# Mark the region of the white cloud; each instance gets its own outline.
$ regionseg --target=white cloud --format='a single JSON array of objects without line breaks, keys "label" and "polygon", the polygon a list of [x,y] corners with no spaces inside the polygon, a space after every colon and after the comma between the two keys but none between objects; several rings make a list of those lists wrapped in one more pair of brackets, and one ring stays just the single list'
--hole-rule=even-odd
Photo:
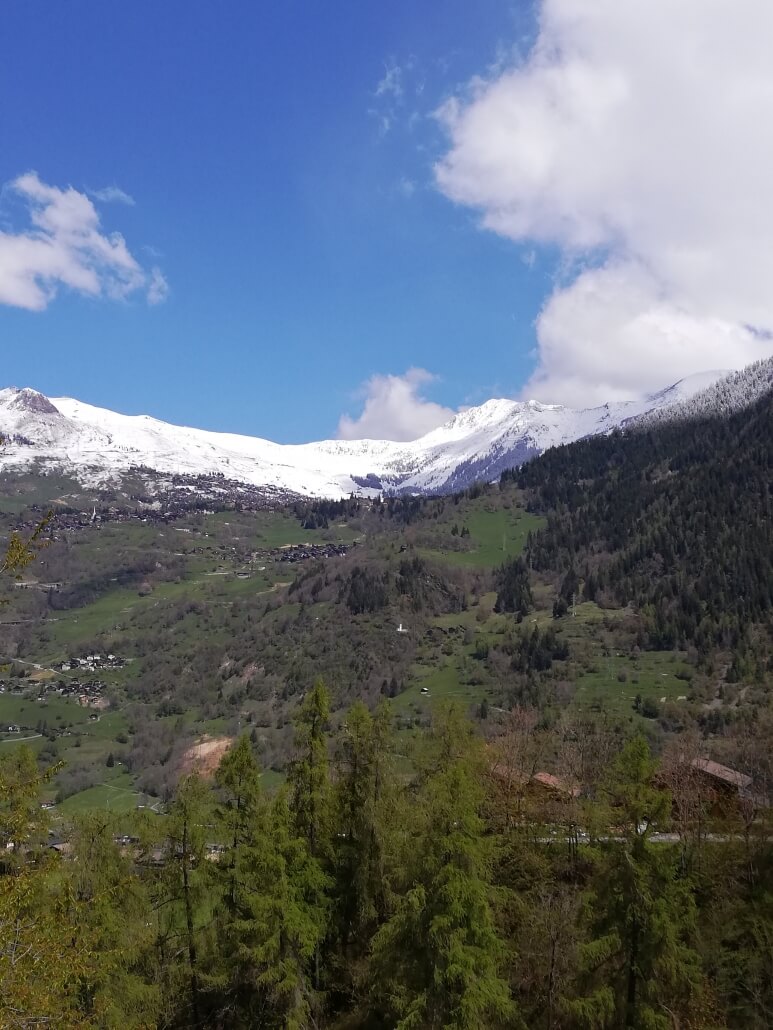
[{"label": "white cloud", "polygon": [[115,185],[111,185],[97,190],[88,190],[89,194],[97,200],[107,203],[120,203],[129,206],[134,206],[135,202],[134,198],[126,192]]},{"label": "white cloud", "polygon": [[390,132],[394,122],[394,115],[390,112],[383,112],[373,108],[368,108],[368,115],[375,120],[379,138],[382,139]]},{"label": "white cloud", "polygon": [[99,216],[91,200],[84,194],[70,187],[63,189],[43,183],[35,172],[28,172],[12,182],[9,188],[27,205],[30,227],[16,232],[0,230],[0,303],[32,310],[44,310],[62,285],[87,296],[122,299],[137,291],[147,291],[148,302],[157,303],[165,297],[166,285],[160,270],[145,271],[129,251],[121,233],[105,234],[101,229]]},{"label": "white cloud", "polygon": [[372,92],[368,114],[376,123],[379,137],[383,139],[396,127],[412,132],[425,115],[422,110],[414,109],[420,102],[426,89],[424,74],[414,55],[410,55],[400,64],[392,57],[385,63],[383,74]]},{"label": "white cloud", "polygon": [[438,187],[452,200],[480,211],[482,226],[519,242],[557,245],[571,271],[549,297],[537,321],[538,368],[526,391],[548,399],[574,403],[637,394],[685,374],[710,367],[736,367],[773,351],[768,333],[773,327],[773,139],[765,129],[773,116],[773,68],[768,53],[773,29],[773,6],[763,0],[692,0],[622,3],[618,0],[542,0],[538,39],[525,61],[472,82],[467,93],[446,103],[438,114],[451,143],[435,170]]},{"label": "white cloud", "polygon": [[402,81],[403,73],[403,69],[392,60],[387,65],[383,76],[376,86],[375,93],[375,97],[390,96],[399,101],[403,95],[403,86]]},{"label": "white cloud", "polygon": [[435,376],[423,369],[411,368],[403,376],[387,375],[374,375],[364,385],[365,400],[362,412],[357,419],[343,414],[339,422],[337,436],[341,439],[367,439],[405,441],[414,440],[442,424],[454,415],[454,411],[426,399],[421,392],[422,387],[434,380]]},{"label": "white cloud", "polygon": [[147,300],[150,305],[156,305],[163,302],[167,299],[169,292],[168,282],[159,268],[155,266],[151,269],[147,289]]}]

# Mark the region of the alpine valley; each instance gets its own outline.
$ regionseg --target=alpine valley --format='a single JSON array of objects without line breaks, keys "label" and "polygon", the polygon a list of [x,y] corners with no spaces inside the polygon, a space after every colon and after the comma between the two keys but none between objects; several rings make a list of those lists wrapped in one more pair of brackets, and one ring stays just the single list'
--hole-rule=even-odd
[{"label": "alpine valley", "polygon": [[765,1030],[773,1010],[773,359],[735,373],[695,376],[641,401],[583,410],[490,400],[414,443],[330,442],[293,447],[169,426],[23,390],[2,392],[3,469],[0,481],[0,859],[0,1027],[181,1030],[451,1028],[458,1030]]}]

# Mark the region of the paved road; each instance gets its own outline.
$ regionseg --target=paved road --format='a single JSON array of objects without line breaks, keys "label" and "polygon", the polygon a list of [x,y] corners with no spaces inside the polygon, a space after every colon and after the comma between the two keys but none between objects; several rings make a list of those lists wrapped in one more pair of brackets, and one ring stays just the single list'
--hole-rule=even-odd
[{"label": "paved road", "polygon": [[[553,835],[537,838],[535,843],[550,844],[574,843],[576,841],[582,846],[591,842],[588,834],[580,831],[575,838],[568,835]],[[709,833],[702,836],[702,842],[715,843],[744,842],[745,838],[743,834],[727,834]],[[648,840],[653,843],[660,844],[675,844],[680,842],[679,834],[674,833],[654,833],[649,835]],[[622,836],[605,836],[594,838],[593,843],[624,843],[629,839]],[[773,842],[773,838],[768,838],[768,842]]]}]

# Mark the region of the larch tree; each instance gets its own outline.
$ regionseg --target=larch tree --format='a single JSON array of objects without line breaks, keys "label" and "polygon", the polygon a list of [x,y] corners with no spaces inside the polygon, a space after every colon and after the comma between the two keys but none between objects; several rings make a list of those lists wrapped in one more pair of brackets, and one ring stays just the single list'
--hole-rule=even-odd
[{"label": "larch tree", "polygon": [[317,859],[329,857],[332,795],[330,781],[328,748],[329,740],[330,698],[329,691],[322,680],[318,680],[304,698],[295,719],[294,757],[289,766],[290,807],[298,833],[307,840],[311,854]]},{"label": "larch tree", "polygon": [[0,1026],[14,1028],[53,1025],[66,1030],[84,1025],[78,1002],[78,985],[90,966],[88,951],[81,940],[68,933],[69,902],[65,893],[57,889],[58,863],[56,856],[45,848],[46,832],[45,816],[40,809],[40,790],[48,775],[39,771],[34,754],[26,745],[0,757]]},{"label": "larch tree", "polygon": [[499,975],[504,948],[496,933],[489,899],[491,854],[482,823],[481,744],[462,715],[453,708],[436,714],[415,811],[416,823],[404,829],[410,837],[413,856],[406,889],[389,921],[378,931],[373,941],[372,964],[375,1003],[389,1024],[402,1028],[474,1030],[482,1026],[516,1025],[514,1008],[506,981]]},{"label": "larch tree", "polygon": [[[289,808],[293,824],[293,833],[306,841],[310,858],[319,866],[319,876],[325,878],[329,872],[332,858],[332,792],[329,763],[330,693],[320,678],[304,698],[295,719],[294,756],[288,768]],[[314,967],[314,988],[319,991],[322,985],[322,938],[315,944]]]},{"label": "larch tree", "polygon": [[670,1030],[687,1013],[701,990],[699,957],[691,945],[695,931],[696,908],[689,880],[681,877],[677,853],[650,840],[654,831],[668,825],[672,797],[652,784],[655,766],[646,740],[637,736],[624,747],[612,769],[608,785],[612,829],[606,839],[601,841],[594,889],[586,900],[589,925],[587,938],[581,949],[582,965],[579,994],[567,1006],[578,1026],[596,1029],[623,1027],[629,1030]]},{"label": "larch tree", "polygon": [[209,863],[205,859],[206,828],[211,808],[211,796],[206,785],[198,774],[194,773],[180,781],[165,824],[164,862],[160,885],[160,896],[156,906],[158,917],[158,948],[162,979],[166,986],[171,1003],[179,996],[183,1010],[194,1027],[203,1026],[204,1006],[202,994],[202,963],[201,946],[205,928],[207,905],[211,888]]},{"label": "larch tree", "polygon": [[248,885],[238,919],[234,925],[234,957],[240,969],[250,973],[252,989],[243,993],[228,1025],[236,1027],[260,1026],[272,1030],[301,1030],[318,1024],[321,1000],[315,985],[318,977],[317,959],[328,921],[326,893],[330,884],[318,862],[310,853],[308,841],[297,833],[288,804],[287,792],[283,790],[272,801],[267,813],[265,836],[245,851],[243,871]]},{"label": "larch tree", "polygon": [[371,937],[386,915],[395,879],[394,863],[397,802],[394,769],[392,721],[387,702],[383,702],[373,716],[362,702],[357,701],[349,709],[339,731],[335,753],[334,857],[334,932],[339,970],[336,976],[339,991],[350,992],[362,961],[366,955]]},{"label": "larch tree", "polygon": [[153,960],[154,932],[151,917],[151,905],[146,886],[133,867],[133,853],[122,853],[114,839],[120,825],[114,815],[96,810],[81,814],[75,819],[70,838],[72,850],[68,860],[61,863],[56,893],[70,931],[62,941],[63,953],[70,949],[88,955],[77,981],[78,1008],[81,1016],[106,1029],[140,1030],[156,1021],[159,1011],[159,989],[153,982],[154,964]]},{"label": "larch tree", "polygon": [[204,977],[213,1004],[221,1019],[228,1019],[235,1027],[246,1014],[261,1010],[261,999],[252,952],[256,938],[260,939],[263,929],[255,924],[254,893],[261,888],[259,871],[265,867],[270,844],[267,826],[268,806],[261,789],[259,766],[252,749],[249,737],[245,733],[223,757],[214,776],[219,797],[213,813],[219,836],[224,842],[225,850],[212,865],[216,902],[213,916],[215,953]]}]

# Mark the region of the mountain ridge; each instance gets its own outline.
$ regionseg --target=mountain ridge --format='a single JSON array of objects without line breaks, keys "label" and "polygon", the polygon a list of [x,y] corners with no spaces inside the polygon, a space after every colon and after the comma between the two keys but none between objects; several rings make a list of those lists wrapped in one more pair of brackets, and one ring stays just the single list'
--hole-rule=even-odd
[{"label": "mountain ridge", "polygon": [[638,400],[612,402],[596,407],[573,409],[559,405],[495,398],[456,414],[445,424],[409,443],[380,440],[325,440],[301,444],[278,444],[263,438],[172,425],[147,415],[124,415],[67,397],[50,398],[28,387],[0,389],[0,432],[7,440],[0,458],[0,470],[23,470],[35,467],[66,473],[88,488],[113,488],[125,473],[142,467],[167,476],[223,475],[229,480],[303,496],[338,498],[354,493],[372,494],[382,492],[437,493],[463,488],[475,480],[496,478],[504,468],[518,465],[553,446],[632,425],[649,417],[666,417],[730,376],[743,374],[717,370],[692,375]]}]

